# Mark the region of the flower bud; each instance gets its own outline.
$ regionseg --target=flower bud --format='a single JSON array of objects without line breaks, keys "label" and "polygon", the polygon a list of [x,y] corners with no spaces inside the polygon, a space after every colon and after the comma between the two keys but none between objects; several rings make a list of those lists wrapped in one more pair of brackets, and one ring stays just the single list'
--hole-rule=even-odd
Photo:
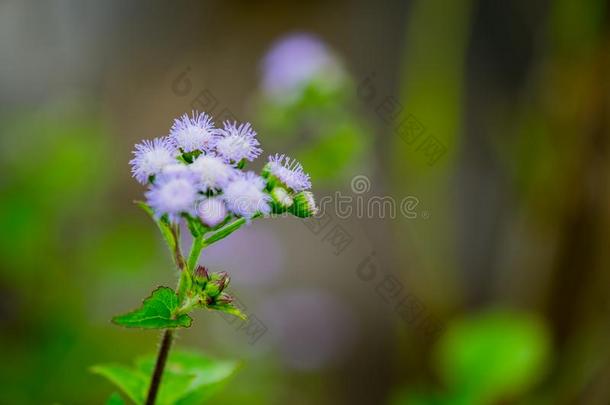
[{"label": "flower bud", "polygon": [[221,291],[225,289],[229,284],[230,280],[228,273],[223,271],[224,272],[221,272],[217,273],[219,277],[218,281]]},{"label": "flower bud", "polygon": [[274,213],[281,213],[286,211],[293,203],[293,199],[285,188],[281,187],[276,187],[271,191],[271,195],[273,202]]},{"label": "flower bud", "polygon": [[218,304],[223,305],[230,304],[234,300],[232,296],[228,294],[223,292],[216,298],[215,303]]},{"label": "flower bud", "polygon": [[313,193],[306,191],[302,191],[294,196],[294,201],[293,205],[288,210],[294,215],[301,218],[305,218],[310,217],[316,214],[318,210],[316,206],[314,198]]},{"label": "flower bud", "polygon": [[210,281],[206,284],[205,291],[206,294],[212,297],[217,297],[228,285],[230,281],[230,278],[226,272],[220,272],[218,273],[212,273],[209,278]]},{"label": "flower bud", "polygon": [[209,277],[209,274],[207,268],[203,266],[199,265],[195,270],[194,273],[194,277],[196,282],[201,283],[208,281]]}]

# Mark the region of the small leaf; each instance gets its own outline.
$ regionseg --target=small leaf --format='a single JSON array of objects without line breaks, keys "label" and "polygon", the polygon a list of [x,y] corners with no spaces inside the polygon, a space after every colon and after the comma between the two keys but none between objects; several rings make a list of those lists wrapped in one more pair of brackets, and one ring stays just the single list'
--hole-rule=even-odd
[{"label": "small leaf", "polygon": [[94,373],[103,376],[119,388],[133,401],[138,405],[143,403],[145,398],[147,387],[149,383],[149,379],[148,375],[138,370],[134,370],[125,366],[117,364],[103,364],[94,366],[90,369]]},{"label": "small leaf", "polygon": [[112,321],[117,324],[126,327],[131,327],[153,329],[160,329],[182,327],[190,327],[192,320],[187,314],[181,314],[176,317],[174,314],[179,305],[178,297],[172,289],[168,287],[159,287],[147,298],[143,302],[142,307],[126,314],[114,317]]},{"label": "small leaf", "polygon": [[231,303],[228,303],[224,304],[213,304],[207,305],[207,309],[215,310],[227,313],[238,317],[243,320],[247,320],[247,317],[241,310]]},{"label": "small leaf", "polygon": [[122,397],[118,393],[114,392],[108,399],[106,403],[106,405],[126,405],[126,404]]}]

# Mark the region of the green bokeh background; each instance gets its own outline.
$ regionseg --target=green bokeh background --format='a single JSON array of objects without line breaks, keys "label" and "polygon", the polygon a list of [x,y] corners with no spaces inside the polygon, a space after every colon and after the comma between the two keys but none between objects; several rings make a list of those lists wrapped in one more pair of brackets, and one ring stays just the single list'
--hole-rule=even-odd
[{"label": "green bokeh background", "polygon": [[[134,307],[158,285],[175,285],[176,272],[153,223],[132,203],[145,191],[130,177],[128,163],[134,142],[166,134],[174,117],[196,108],[253,122],[266,153],[286,152],[299,158],[312,176],[316,196],[354,195],[350,180],[363,174],[371,181],[367,196],[416,197],[418,218],[342,217],[330,211],[331,226],[341,225],[353,240],[344,253],[335,254],[328,241],[295,218],[257,222],[201,261],[235,274],[233,288],[270,329],[255,345],[218,315],[199,313],[192,328],[180,333],[177,345],[241,363],[239,371],[208,402],[218,404],[539,404],[610,404],[610,322],[608,232],[610,228],[610,7],[602,0],[529,2],[521,1],[430,0],[369,2],[360,0],[294,4],[208,1],[173,4],[111,1],[47,3],[8,1],[0,5],[0,189],[0,404],[103,404],[115,388],[89,371],[92,365],[109,362],[131,364],[135,358],[155,351],[159,339],[155,332],[125,330],[110,324],[110,317]],[[331,92],[317,76],[290,105],[266,100],[260,89],[260,60],[274,40],[290,32],[310,32],[325,40],[346,71],[345,81]],[[398,279],[402,287],[442,329],[438,334],[428,334],[420,319],[406,322],[379,291],[379,281],[366,282],[356,276],[373,251],[375,268]],[[399,123],[410,114],[447,150],[433,165],[423,150],[399,137]],[[305,291],[312,297],[331,297],[328,313],[278,304]],[[401,103],[401,117],[388,121],[382,105],[390,99]],[[306,368],[294,364],[309,354],[320,361]],[[294,335],[278,324],[280,318],[289,317]],[[178,78],[187,89],[175,90]]]}]

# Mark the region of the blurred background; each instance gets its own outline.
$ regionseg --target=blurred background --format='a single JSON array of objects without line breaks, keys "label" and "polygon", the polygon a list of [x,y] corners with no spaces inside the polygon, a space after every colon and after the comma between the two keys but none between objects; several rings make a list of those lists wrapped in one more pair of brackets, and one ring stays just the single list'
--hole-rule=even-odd
[{"label": "blurred background", "polygon": [[145,192],[130,176],[128,163],[135,142],[167,134],[174,118],[193,109],[210,113],[217,119],[252,121],[266,154],[285,152],[300,159],[312,176],[316,197],[326,203],[319,219],[260,220],[203,253],[201,264],[232,274],[232,290],[255,323],[245,324],[210,313],[197,313],[193,328],[179,332],[178,346],[201,349],[215,358],[241,360],[241,368],[211,400],[217,404],[610,404],[610,258],[608,247],[610,224],[610,27],[608,3],[601,0],[511,1],[471,0],[255,2],[245,1],[156,2],[0,1],[0,251],[0,404],[103,404],[115,388],[88,369],[99,362],[131,363],[135,357],[156,351],[158,333],[114,327],[110,317],[136,307],[156,285],[175,285],[176,273],[155,225],[132,202]]}]

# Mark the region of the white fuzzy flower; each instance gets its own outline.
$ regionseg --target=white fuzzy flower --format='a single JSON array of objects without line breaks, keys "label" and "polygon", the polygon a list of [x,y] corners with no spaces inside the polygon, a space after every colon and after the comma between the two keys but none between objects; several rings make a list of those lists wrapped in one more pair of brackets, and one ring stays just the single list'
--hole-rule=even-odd
[{"label": "white fuzzy flower", "polygon": [[297,161],[282,154],[276,154],[269,157],[269,163],[267,164],[267,168],[271,174],[278,178],[282,183],[297,193],[311,188],[310,176],[304,172],[302,165]]},{"label": "white fuzzy flower", "polygon": [[212,197],[210,198],[206,198],[199,202],[197,206],[197,213],[203,223],[211,227],[214,227],[222,222],[226,217],[228,213],[227,209],[224,202],[222,198],[218,197]]},{"label": "white fuzzy flower", "polygon": [[221,158],[210,155],[201,155],[189,166],[190,170],[201,184],[203,189],[223,188],[236,173],[236,169],[225,163]]},{"label": "white fuzzy flower", "polygon": [[263,191],[266,185],[265,180],[251,171],[244,174],[235,178],[227,184],[223,191],[223,198],[229,210],[236,214],[248,218],[252,218],[256,213],[268,214],[271,209],[269,204],[270,196]]},{"label": "white fuzzy flower", "polygon": [[129,162],[132,167],[132,174],[135,179],[142,184],[146,184],[151,176],[157,175],[165,166],[176,163],[176,151],[167,138],[155,138],[153,141],[145,140],[141,143],[136,145],[133,154],[136,156]]},{"label": "white fuzzy flower", "polygon": [[146,194],[147,201],[157,216],[159,217],[165,214],[169,216],[170,220],[174,221],[178,219],[181,213],[192,213],[195,207],[195,202],[198,196],[197,187],[190,179],[181,177],[170,177],[163,178],[156,182]]},{"label": "white fuzzy flower", "polygon": [[262,153],[262,149],[258,147],[260,142],[256,139],[256,133],[248,122],[238,126],[236,122],[232,123],[225,121],[223,129],[218,131],[222,136],[217,140],[216,147],[216,152],[226,161],[230,163],[237,163],[244,159],[252,161]]},{"label": "white fuzzy flower", "polygon": [[215,127],[211,117],[204,113],[192,112],[191,118],[186,114],[179,118],[175,119],[170,131],[169,137],[176,147],[180,148],[185,152],[191,152],[196,150],[207,151],[211,150],[214,146],[217,137],[218,131]]},{"label": "white fuzzy flower", "polygon": [[161,181],[168,180],[174,178],[189,178],[194,180],[195,178],[193,174],[190,170],[188,166],[182,163],[175,162],[171,164],[164,166],[158,174],[158,179]]}]

